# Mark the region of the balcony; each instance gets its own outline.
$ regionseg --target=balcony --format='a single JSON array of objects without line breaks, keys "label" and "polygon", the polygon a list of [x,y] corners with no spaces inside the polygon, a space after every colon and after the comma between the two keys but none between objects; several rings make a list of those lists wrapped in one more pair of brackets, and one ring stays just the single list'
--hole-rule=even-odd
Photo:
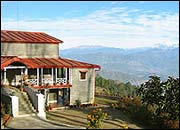
[{"label": "balcony", "polygon": [[[71,83],[71,70],[67,68],[65,70],[63,74],[62,74],[56,70],[58,69],[56,68],[51,68],[51,71],[48,71],[48,72],[41,68],[42,69],[32,69],[34,70],[30,69],[28,71],[28,78],[26,80],[28,83],[29,84],[36,86],[40,86],[55,85],[53,84],[60,85],[66,85],[67,83]],[[44,74],[43,72],[44,70]]]}]

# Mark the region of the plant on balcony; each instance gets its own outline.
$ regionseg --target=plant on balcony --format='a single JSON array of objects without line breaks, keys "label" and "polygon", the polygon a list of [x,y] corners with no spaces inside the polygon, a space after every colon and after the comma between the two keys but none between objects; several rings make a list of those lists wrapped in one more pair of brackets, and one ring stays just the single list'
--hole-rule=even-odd
[{"label": "plant on balcony", "polygon": [[20,91],[23,92],[24,90],[24,85],[22,83],[20,86]]},{"label": "plant on balcony", "polygon": [[69,84],[69,80],[67,80],[67,84]]}]

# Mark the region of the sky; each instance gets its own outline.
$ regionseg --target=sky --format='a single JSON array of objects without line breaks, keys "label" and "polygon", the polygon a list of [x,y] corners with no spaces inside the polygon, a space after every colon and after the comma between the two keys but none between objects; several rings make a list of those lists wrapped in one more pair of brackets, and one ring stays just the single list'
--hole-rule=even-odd
[{"label": "sky", "polygon": [[179,44],[179,1],[1,1],[1,30],[16,30],[23,31],[44,32],[57,38],[65,42],[59,48],[64,49],[81,46],[87,46],[91,45],[121,48],[153,47],[161,44],[168,45]]}]

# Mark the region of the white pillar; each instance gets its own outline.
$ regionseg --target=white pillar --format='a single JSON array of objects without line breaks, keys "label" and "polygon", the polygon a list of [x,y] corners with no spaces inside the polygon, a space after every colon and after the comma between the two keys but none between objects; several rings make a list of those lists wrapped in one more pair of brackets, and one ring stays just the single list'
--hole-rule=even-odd
[{"label": "white pillar", "polygon": [[28,70],[29,69],[25,68],[25,75],[28,75]]},{"label": "white pillar", "polygon": [[4,66],[4,84],[6,84],[6,68]]},{"label": "white pillar", "polygon": [[43,78],[43,68],[41,68],[41,79],[42,85],[44,85]]},{"label": "white pillar", "polygon": [[65,74],[66,84],[67,82],[67,68],[65,68]]},{"label": "white pillar", "polygon": [[72,86],[72,78],[73,68],[70,68],[72,69],[68,69],[70,70],[69,74],[70,74],[69,78],[69,82]]},{"label": "white pillar", "polygon": [[21,76],[23,73],[23,68],[21,68]]},{"label": "white pillar", "polygon": [[53,76],[54,78],[53,74],[54,76],[53,68],[51,69],[52,71],[52,86],[54,82],[54,79]]},{"label": "white pillar", "polygon": [[[23,75],[22,77],[23,73],[23,68],[21,68],[21,79],[23,82]],[[22,81],[21,83],[23,83]],[[17,86],[17,83],[16,84]]]},{"label": "white pillar", "polygon": [[18,117],[19,113],[19,106],[18,97],[16,96],[9,96],[11,97],[12,105],[12,113],[13,117]]},{"label": "white pillar", "polygon": [[55,81],[57,84],[57,68],[55,68]]},{"label": "white pillar", "polygon": [[39,86],[39,68],[37,68],[37,86]]},{"label": "white pillar", "polygon": [[44,95],[42,94],[38,94],[36,95],[38,99],[38,114],[37,114],[40,118],[45,119],[46,119],[45,106]]}]

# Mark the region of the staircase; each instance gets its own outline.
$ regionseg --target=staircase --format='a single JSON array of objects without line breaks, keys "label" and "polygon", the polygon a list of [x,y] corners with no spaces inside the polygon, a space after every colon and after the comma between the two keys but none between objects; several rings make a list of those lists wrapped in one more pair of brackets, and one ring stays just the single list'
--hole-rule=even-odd
[{"label": "staircase", "polygon": [[20,92],[20,90],[14,87],[11,87],[11,90],[14,91],[14,95],[18,97],[19,99],[19,116],[27,116],[36,115],[36,111],[32,105],[32,103],[30,101],[29,97],[26,92]]}]

